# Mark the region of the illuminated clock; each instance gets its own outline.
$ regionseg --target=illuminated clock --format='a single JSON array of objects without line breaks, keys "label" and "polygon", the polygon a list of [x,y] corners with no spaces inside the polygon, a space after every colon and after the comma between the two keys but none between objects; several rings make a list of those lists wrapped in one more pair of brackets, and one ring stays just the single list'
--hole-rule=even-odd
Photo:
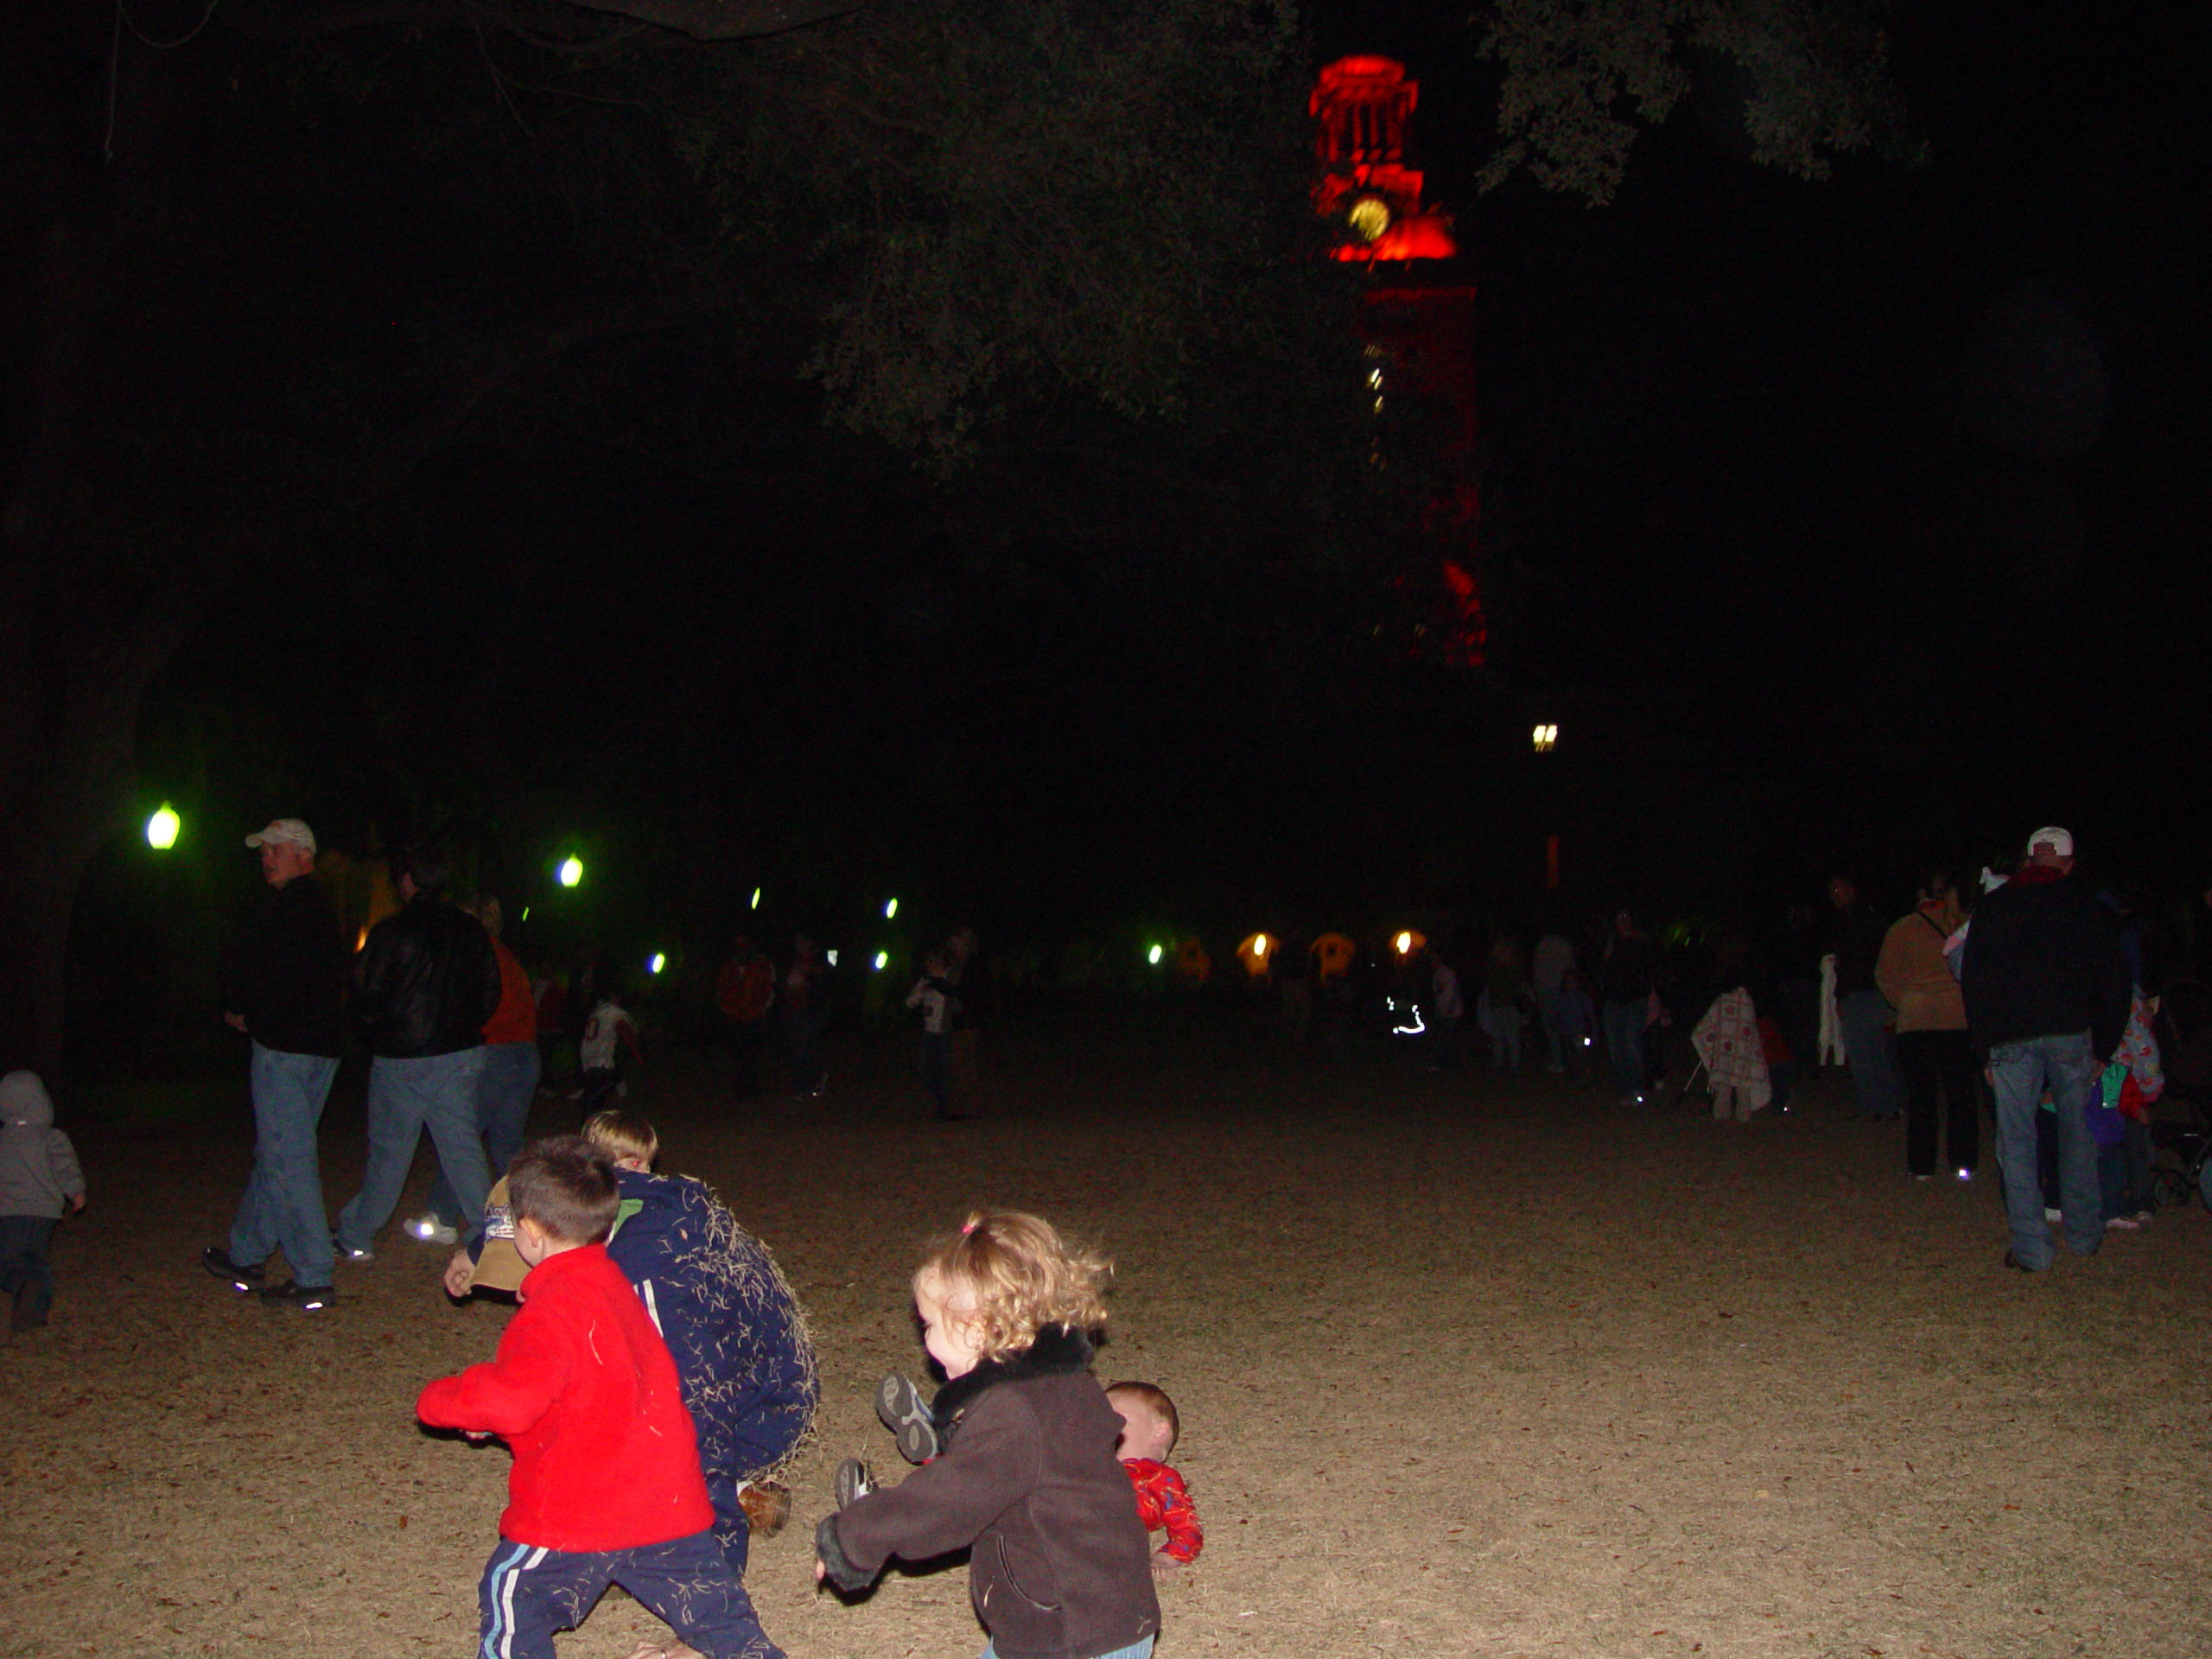
[{"label": "illuminated clock", "polygon": [[1389,227],[1393,216],[1388,204],[1380,197],[1370,194],[1359,197],[1348,210],[1347,221],[1352,231],[1364,242],[1371,244],[1378,240]]}]

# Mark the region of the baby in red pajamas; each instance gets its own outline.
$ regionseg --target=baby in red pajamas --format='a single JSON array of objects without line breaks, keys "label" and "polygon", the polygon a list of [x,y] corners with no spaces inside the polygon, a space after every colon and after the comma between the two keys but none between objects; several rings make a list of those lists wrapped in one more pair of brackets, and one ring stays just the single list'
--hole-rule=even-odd
[{"label": "baby in red pajamas", "polygon": [[1179,1436],[1179,1421],[1173,1402],[1163,1390],[1148,1382],[1129,1381],[1114,1383],[1106,1390],[1109,1405],[1123,1418],[1124,1427],[1116,1451],[1132,1479],[1141,1518],[1148,1533],[1165,1530],[1167,1541],[1153,1554],[1153,1572],[1160,1577],[1194,1560],[1203,1546],[1203,1531],[1180,1475],[1166,1463]]}]

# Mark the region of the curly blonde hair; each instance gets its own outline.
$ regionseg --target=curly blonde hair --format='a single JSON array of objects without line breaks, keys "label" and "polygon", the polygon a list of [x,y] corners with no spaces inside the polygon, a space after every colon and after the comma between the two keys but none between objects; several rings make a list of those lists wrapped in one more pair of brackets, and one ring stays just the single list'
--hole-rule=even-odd
[{"label": "curly blonde hair", "polygon": [[1003,1211],[972,1211],[958,1232],[943,1236],[929,1248],[914,1277],[917,1287],[933,1281],[948,1310],[971,1328],[982,1358],[998,1360],[1031,1346],[1040,1326],[1057,1324],[1073,1331],[1096,1332],[1107,1320],[1102,1291],[1113,1269],[1108,1258],[1064,1236],[1042,1218],[1023,1212]]}]

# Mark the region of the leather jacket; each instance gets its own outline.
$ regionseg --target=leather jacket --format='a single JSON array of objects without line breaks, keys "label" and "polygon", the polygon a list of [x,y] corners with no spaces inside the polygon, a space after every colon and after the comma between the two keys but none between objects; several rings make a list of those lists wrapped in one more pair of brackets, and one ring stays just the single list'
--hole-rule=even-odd
[{"label": "leather jacket", "polygon": [[420,893],[403,909],[372,928],[352,972],[352,1013],[373,1054],[387,1058],[424,1058],[460,1052],[482,1045],[484,1027],[499,1002],[501,988],[500,968],[489,934],[478,921],[438,899]]}]

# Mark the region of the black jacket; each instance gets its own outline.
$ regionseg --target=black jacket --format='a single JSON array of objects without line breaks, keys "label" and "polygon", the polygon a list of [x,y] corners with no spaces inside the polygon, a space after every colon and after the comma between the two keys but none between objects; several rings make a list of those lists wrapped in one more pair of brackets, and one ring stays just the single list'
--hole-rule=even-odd
[{"label": "black jacket", "polygon": [[340,1052],[347,954],[332,901],[320,880],[310,872],[298,875],[268,893],[223,984],[226,1011],[243,1017],[248,1034],[264,1048],[335,1058]]},{"label": "black jacket", "polygon": [[502,987],[499,963],[489,934],[478,921],[437,899],[418,894],[403,910],[373,927],[352,972],[353,1014],[374,1055],[394,1058],[433,1057],[482,1045],[484,1027],[499,1004]]},{"label": "black jacket", "polygon": [[2069,880],[2018,879],[1986,894],[1975,910],[1964,949],[1961,985],[1969,1027],[1978,1051],[2037,1037],[2089,1033],[2095,1055],[2102,1060],[2113,1054],[2124,1033],[2132,1002],[2132,985],[2111,913]]},{"label": "black jacket", "polygon": [[1006,1362],[985,1362],[942,1390],[936,1403],[941,1452],[895,1488],[877,1490],[819,1523],[816,1543],[828,1575],[841,1591],[870,1585],[891,1555],[920,1561],[971,1545],[970,1599],[1000,1659],[1093,1659],[1158,1632],[1160,1612],[1150,1572],[1149,1541],[1137,1512],[1129,1477],[1115,1455],[1121,1421],[1087,1368],[1092,1350],[1084,1336],[1048,1325],[1030,1349]]},{"label": "black jacket", "polygon": [[1890,924],[1863,900],[1856,899],[1837,912],[1830,935],[1829,947],[1836,956],[1836,993],[1839,998],[1876,988],[1875,971]]}]

